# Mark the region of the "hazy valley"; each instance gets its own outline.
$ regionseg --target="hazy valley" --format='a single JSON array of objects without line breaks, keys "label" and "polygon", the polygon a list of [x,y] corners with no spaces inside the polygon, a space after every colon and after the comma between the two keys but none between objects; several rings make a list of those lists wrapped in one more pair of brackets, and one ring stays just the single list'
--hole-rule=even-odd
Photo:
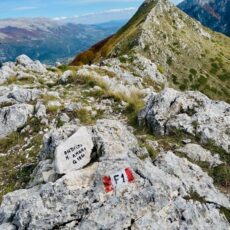
[{"label": "hazy valley", "polygon": [[88,48],[95,43],[116,32],[125,22],[125,21],[110,22],[96,25],[86,25],[67,22],[61,20],[57,21],[45,18],[25,19],[18,19],[0,20],[0,61],[2,62],[15,60],[16,57],[23,53],[34,59],[37,59],[45,63],[54,64],[58,61],[68,62],[75,54]]}]

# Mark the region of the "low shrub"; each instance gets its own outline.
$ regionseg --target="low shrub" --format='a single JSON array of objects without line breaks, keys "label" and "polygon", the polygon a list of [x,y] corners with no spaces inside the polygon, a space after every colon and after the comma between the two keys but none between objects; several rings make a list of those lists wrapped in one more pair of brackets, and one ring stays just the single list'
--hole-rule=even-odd
[{"label": "low shrub", "polygon": [[165,70],[163,66],[161,65],[160,64],[157,68],[160,73],[163,74],[164,74]]}]

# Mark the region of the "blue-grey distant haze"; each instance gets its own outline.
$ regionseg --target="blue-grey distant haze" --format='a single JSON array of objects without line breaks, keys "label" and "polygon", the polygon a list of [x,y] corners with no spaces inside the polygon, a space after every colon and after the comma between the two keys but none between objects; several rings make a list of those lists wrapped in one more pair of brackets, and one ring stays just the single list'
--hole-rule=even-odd
[{"label": "blue-grey distant haze", "polygon": [[[51,18],[57,20],[73,20],[80,23],[87,24],[91,24],[109,21],[114,20],[122,20],[130,18],[136,11],[139,6],[141,5],[144,0],[47,0],[49,1],[41,0],[0,0],[0,19],[12,18],[27,17],[46,17]],[[174,4],[178,4],[182,0],[172,0]]]}]

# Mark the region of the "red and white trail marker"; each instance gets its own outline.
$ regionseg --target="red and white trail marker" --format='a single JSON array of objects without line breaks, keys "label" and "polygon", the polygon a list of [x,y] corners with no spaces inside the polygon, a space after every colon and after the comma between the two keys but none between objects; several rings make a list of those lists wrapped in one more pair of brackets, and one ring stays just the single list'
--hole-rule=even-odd
[{"label": "red and white trail marker", "polygon": [[123,185],[131,182],[134,181],[134,178],[132,170],[129,168],[125,168],[127,169],[122,170],[119,172],[110,176],[105,176],[102,178],[105,190],[107,193],[112,191],[115,189],[113,188],[119,187]]}]

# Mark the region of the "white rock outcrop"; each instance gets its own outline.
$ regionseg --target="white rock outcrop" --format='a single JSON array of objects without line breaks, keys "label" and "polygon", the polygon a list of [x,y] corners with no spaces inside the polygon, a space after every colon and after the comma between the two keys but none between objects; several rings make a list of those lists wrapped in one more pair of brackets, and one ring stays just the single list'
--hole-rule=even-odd
[{"label": "white rock outcrop", "polygon": [[28,56],[24,55],[21,55],[17,57],[16,61],[16,65],[26,68],[28,70],[33,71],[37,73],[43,73],[47,72],[47,71],[44,65],[39,61],[35,61],[31,60]]},{"label": "white rock outcrop", "polygon": [[3,138],[15,131],[19,128],[23,127],[26,123],[29,117],[33,114],[34,110],[34,106],[26,104],[18,104],[11,106],[0,109],[0,138]]},{"label": "white rock outcrop", "polygon": [[14,85],[10,85],[12,86],[0,86],[0,107],[2,103],[3,104],[8,104],[25,103],[35,101],[41,94],[41,90],[36,89],[24,88],[20,86]]},{"label": "white rock outcrop", "polygon": [[140,124],[147,125],[154,134],[159,135],[166,135],[172,133],[176,130],[181,130],[195,136],[200,136],[201,142],[206,143],[210,141],[221,148],[230,153],[230,105],[222,101],[213,101],[203,94],[199,92],[188,91],[186,92],[180,92],[169,88],[167,88],[160,93],[151,97],[147,103],[144,109],[140,112],[139,117]]},{"label": "white rock outcrop", "polygon": [[213,154],[208,150],[204,149],[204,148],[197,144],[186,144],[185,146],[178,149],[176,150],[179,152],[184,154],[191,159],[195,161],[200,161],[209,163],[211,167],[214,167],[219,165],[223,163],[220,159],[220,158],[219,154]]},{"label": "white rock outcrop", "polygon": [[10,90],[9,94],[6,96],[9,98],[11,98],[20,103],[23,103],[33,101],[37,99],[41,94],[42,93],[41,90],[35,89],[29,89],[16,86],[13,86]]},{"label": "white rock outcrop", "polygon": [[16,72],[13,70],[8,66],[4,66],[6,65],[2,66],[2,68],[0,68],[0,84],[2,84],[7,81],[10,77],[12,77],[16,75]]}]

